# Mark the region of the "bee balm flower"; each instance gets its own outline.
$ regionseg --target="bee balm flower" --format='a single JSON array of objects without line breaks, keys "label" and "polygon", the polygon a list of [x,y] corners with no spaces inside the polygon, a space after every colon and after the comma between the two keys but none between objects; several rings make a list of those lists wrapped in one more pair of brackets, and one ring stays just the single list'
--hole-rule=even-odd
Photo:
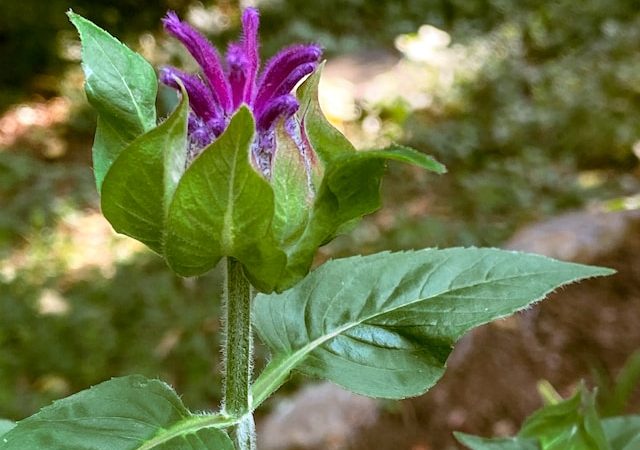
[{"label": "bee balm flower", "polygon": [[247,105],[255,117],[257,136],[252,149],[254,164],[266,175],[270,174],[271,160],[276,147],[274,131],[276,123],[281,120],[289,121],[288,129],[298,127],[293,116],[300,105],[291,92],[297,83],[315,70],[322,52],[318,45],[294,45],[283,50],[273,57],[259,74],[260,63],[258,34],[259,16],[257,9],[247,7],[242,16],[242,35],[239,41],[229,44],[224,61],[214,46],[201,34],[188,24],[181,21],[175,13],[169,12],[163,20],[165,30],[181,42],[201,67],[201,76],[189,74],[172,67],[163,68],[159,79],[165,84],[179,91],[179,79],[188,93],[191,110],[189,117],[189,153],[191,160],[205,147],[212,143],[226,128],[232,115],[243,104]]},{"label": "bee balm flower", "polygon": [[[242,37],[229,45],[224,59],[204,36],[170,12],[164,19],[165,30],[184,44],[201,68],[201,74],[190,74],[169,66],[160,71],[160,82],[180,91],[181,101],[165,120],[158,122],[155,107],[158,80],[151,65],[96,25],[70,12],[70,18],[81,34],[87,97],[98,112],[98,126],[93,150],[94,172],[101,197],[102,212],[116,230],[140,241],[164,258],[173,271],[183,276],[203,275],[225,257],[239,261],[252,284],[261,292],[281,291],[292,286],[309,272],[316,250],[363,216],[380,208],[379,187],[387,159],[410,163],[441,174],[445,168],[421,152],[395,145],[381,150],[358,151],[324,118],[318,102],[321,49],[316,45],[294,45],[279,52],[260,70],[258,34],[259,17],[256,9],[246,9],[242,15]],[[297,83],[310,74],[297,90],[295,98],[291,93]]]}]

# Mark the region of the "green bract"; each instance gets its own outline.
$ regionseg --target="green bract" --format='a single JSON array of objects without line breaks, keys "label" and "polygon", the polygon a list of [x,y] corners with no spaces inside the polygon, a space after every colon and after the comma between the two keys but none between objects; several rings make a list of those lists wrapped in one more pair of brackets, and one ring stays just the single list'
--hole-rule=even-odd
[{"label": "green bract", "polygon": [[81,35],[87,96],[100,115],[94,148],[94,170],[103,212],[116,231],[137,239],[162,256],[176,273],[185,276],[201,275],[214,267],[223,256],[233,257],[243,264],[246,274],[258,289],[265,292],[285,290],[307,274],[317,248],[334,238],[343,227],[380,207],[380,183],[387,159],[408,163],[439,173],[444,172],[444,167],[428,156],[409,148],[394,145],[382,150],[358,151],[323,116],[316,98],[321,68],[311,75],[298,90],[299,109],[295,117],[302,128],[302,139],[307,139],[312,154],[303,154],[281,122],[276,130],[276,147],[270,174],[266,176],[253,166],[251,150],[256,135],[254,119],[248,108],[242,106],[231,119],[226,131],[189,164],[186,159],[188,100],[184,89],[180,104],[167,120],[156,126],[155,100],[157,80],[148,63],[97,26],[73,13],[68,14]]}]

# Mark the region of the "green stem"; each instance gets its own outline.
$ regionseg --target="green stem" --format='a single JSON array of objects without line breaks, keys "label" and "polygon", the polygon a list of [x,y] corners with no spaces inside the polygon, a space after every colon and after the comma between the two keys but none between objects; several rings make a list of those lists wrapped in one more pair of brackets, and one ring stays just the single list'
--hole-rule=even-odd
[{"label": "green stem", "polygon": [[250,394],[253,348],[250,311],[251,307],[252,292],[251,285],[244,275],[241,263],[231,258],[227,258],[226,291],[224,308],[225,318],[225,347],[224,351],[225,375],[223,410],[226,415],[243,418],[232,428],[232,437],[238,450],[255,450],[255,428],[252,414],[250,410]]}]

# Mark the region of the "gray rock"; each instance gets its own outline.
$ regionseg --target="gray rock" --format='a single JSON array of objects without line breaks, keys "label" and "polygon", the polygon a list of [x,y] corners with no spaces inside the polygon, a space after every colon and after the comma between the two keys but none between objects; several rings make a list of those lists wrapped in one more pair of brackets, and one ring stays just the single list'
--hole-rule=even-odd
[{"label": "gray rock", "polygon": [[378,416],[378,403],[373,399],[356,395],[328,382],[308,385],[292,396],[280,401],[277,407],[258,427],[258,449],[263,450],[313,449],[336,450],[348,448],[349,444],[360,430],[375,423]]},{"label": "gray rock", "polygon": [[530,225],[517,232],[504,246],[508,249],[536,253],[563,260],[585,263],[590,263],[602,256],[612,252],[624,244],[625,239],[634,225],[640,223],[640,210],[613,212],[591,211],[579,211],[567,213],[548,220]]}]

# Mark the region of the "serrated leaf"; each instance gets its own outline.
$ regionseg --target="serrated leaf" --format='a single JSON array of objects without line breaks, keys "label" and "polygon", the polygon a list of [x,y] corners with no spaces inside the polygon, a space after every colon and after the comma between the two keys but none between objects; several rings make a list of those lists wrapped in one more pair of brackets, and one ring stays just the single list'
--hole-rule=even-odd
[{"label": "serrated leaf", "polygon": [[108,33],[96,25],[69,10],[68,15],[70,20],[79,32],[82,44],[82,64],[85,75],[85,90],[89,101],[99,114],[98,129],[93,151],[94,155],[94,172],[99,191],[109,168],[126,144],[138,136],[156,126],[156,116],[155,103],[157,91],[157,80],[154,69],[138,54],[129,49]]},{"label": "serrated leaf", "polygon": [[612,450],[635,450],[640,449],[640,415],[629,415],[631,416],[613,417],[602,420],[602,425],[607,440]]},{"label": "serrated leaf", "polygon": [[166,384],[157,380],[150,380],[140,376],[129,376],[111,380],[56,402],[30,417],[19,422],[15,428],[0,437],[0,450],[28,450],[32,449],[63,450],[210,450],[233,450],[233,446],[226,433],[216,428],[225,424],[223,418],[193,415],[186,409],[174,391]]},{"label": "serrated leaf", "polygon": [[163,240],[166,212],[186,164],[188,99],[187,93],[183,90],[181,101],[169,118],[155,128],[137,138],[123,150],[106,175],[102,188],[101,207],[104,215],[116,231],[134,238],[142,242],[159,254],[163,254]]},{"label": "serrated leaf", "polygon": [[444,250],[433,249],[347,258],[327,262],[291,289],[281,294],[258,295],[253,306],[256,330],[273,353],[273,359],[255,383],[253,395],[257,405],[284,381],[292,369],[314,376],[328,379],[354,392],[374,397],[403,398],[423,393],[441,377],[454,343],[471,328],[511,314],[542,298],[557,287],[583,278],[611,274],[612,270],[557,261],[545,257],[493,249],[457,248]]},{"label": "serrated leaf", "polygon": [[602,425],[595,408],[595,393],[590,393],[582,386],[574,396],[557,404],[549,405],[537,411],[525,421],[519,434],[520,437],[538,439],[543,450],[610,450]]},{"label": "serrated leaf", "polygon": [[9,431],[13,428],[17,425],[13,422],[8,420],[2,419],[0,419],[0,436],[1,436]]},{"label": "serrated leaf", "polygon": [[484,438],[463,433],[458,432],[454,432],[455,438],[462,444],[466,446],[471,450],[541,450],[541,449],[535,440],[520,438]]},{"label": "serrated leaf", "polygon": [[251,280],[258,289],[271,291],[284,267],[286,260],[284,253],[276,246],[271,225],[274,213],[273,191],[266,179],[252,167],[250,161],[250,150],[254,134],[254,121],[247,107],[241,107],[233,117],[225,132],[198,156],[183,175],[173,197],[167,218],[165,256],[173,270],[184,276],[199,275],[209,270],[224,256],[231,256],[241,262]]}]

